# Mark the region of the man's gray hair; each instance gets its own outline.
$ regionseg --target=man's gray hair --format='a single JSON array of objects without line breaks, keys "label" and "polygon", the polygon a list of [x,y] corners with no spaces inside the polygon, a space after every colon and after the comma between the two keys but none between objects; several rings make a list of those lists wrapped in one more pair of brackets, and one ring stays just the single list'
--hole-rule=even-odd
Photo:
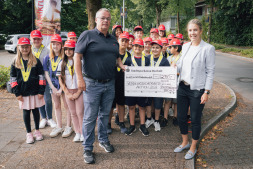
[{"label": "man's gray hair", "polygon": [[105,8],[103,8],[99,9],[96,13],[96,18],[98,18],[100,13],[105,11],[109,13],[111,12],[109,10]]}]

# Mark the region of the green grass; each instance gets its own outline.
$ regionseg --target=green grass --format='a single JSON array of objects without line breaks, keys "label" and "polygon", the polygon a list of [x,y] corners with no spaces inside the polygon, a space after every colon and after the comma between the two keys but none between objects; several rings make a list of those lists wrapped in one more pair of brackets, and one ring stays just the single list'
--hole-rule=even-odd
[{"label": "green grass", "polygon": [[235,53],[240,54],[238,55],[246,57],[250,58],[253,58],[253,48],[251,47],[244,48],[240,47],[234,47],[228,46],[221,44],[211,43],[215,48],[216,50],[220,50],[221,52],[228,53],[232,52]]}]

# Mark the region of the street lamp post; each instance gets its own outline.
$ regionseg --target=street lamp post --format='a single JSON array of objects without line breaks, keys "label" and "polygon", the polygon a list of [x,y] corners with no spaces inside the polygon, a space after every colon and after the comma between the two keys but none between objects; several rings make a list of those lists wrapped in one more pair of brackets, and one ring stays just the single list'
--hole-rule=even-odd
[{"label": "street lamp post", "polygon": [[125,0],[123,0],[123,31],[125,31]]}]

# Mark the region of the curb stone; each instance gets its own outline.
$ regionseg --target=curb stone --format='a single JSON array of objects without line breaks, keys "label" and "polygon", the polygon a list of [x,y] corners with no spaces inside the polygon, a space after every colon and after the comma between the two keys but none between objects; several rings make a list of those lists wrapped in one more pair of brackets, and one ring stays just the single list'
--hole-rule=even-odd
[{"label": "curb stone", "polygon": [[[217,81],[215,81],[221,84],[226,87],[229,91],[232,99],[231,100],[229,104],[217,115],[211,119],[204,125],[203,126],[201,131],[199,141],[198,139],[197,147],[198,147],[200,142],[211,128],[213,127],[222,120],[231,112],[235,109],[237,105],[237,101],[235,93],[229,86],[221,82]],[[185,160],[185,168],[190,169],[195,169],[195,156],[193,159],[189,160]]]}]

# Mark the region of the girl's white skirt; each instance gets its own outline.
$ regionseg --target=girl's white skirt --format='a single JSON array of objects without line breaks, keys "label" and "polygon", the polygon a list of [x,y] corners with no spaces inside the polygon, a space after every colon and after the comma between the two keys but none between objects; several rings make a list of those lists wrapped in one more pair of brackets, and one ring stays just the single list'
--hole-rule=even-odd
[{"label": "girl's white skirt", "polygon": [[36,96],[23,96],[23,102],[19,101],[18,101],[19,103],[19,107],[20,109],[24,109],[29,110],[41,107],[44,105],[45,105],[44,97],[41,98],[43,99],[39,99],[38,95],[34,95]]}]

